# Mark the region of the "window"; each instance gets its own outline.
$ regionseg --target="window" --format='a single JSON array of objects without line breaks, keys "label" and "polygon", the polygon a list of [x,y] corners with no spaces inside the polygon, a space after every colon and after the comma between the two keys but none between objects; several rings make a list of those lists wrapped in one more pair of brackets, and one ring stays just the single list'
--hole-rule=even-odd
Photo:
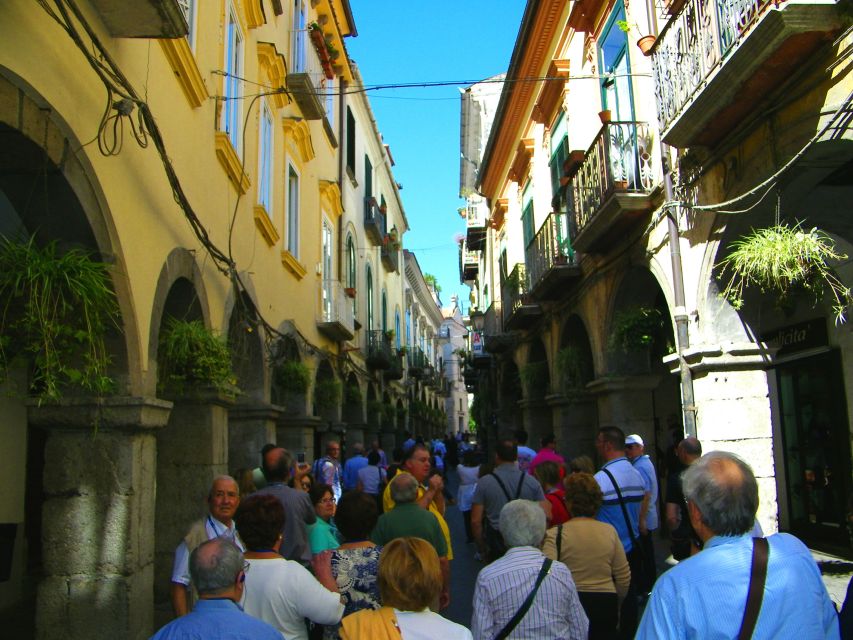
[{"label": "window", "polygon": [[242,154],[241,141],[242,86],[239,79],[243,73],[243,39],[234,8],[229,4],[227,19],[225,51],[225,71],[229,74],[225,77],[224,84],[222,119],[221,127],[227,134],[232,145],[238,154]]},{"label": "window", "polygon": [[306,71],[306,14],[303,0],[294,0],[293,5],[293,25],[291,41],[292,50],[291,53],[291,65],[293,73],[301,73]]},{"label": "window", "polygon": [[334,116],[335,112],[334,108],[335,106],[335,89],[334,80],[324,79],[325,81],[323,89],[325,106],[325,116],[330,127],[334,129],[336,120]]},{"label": "window", "polygon": [[373,180],[373,169],[372,164],[368,156],[365,154],[364,161],[364,187],[365,197],[369,198],[373,196],[372,182]]},{"label": "window", "polygon": [[619,28],[617,22],[625,20],[625,12],[621,2],[618,2],[599,40],[599,62],[602,73],[601,82],[602,103],[605,109],[611,110],[612,121],[633,121],[633,115],[629,64],[627,52],[628,41],[627,34]]},{"label": "window", "polygon": [[292,165],[288,165],[287,194],[287,221],[286,248],[294,257],[298,259],[299,207],[299,177]]},{"label": "window", "polygon": [[356,149],[355,150],[356,135],[355,119],[350,108],[347,106],[346,131],[346,165],[353,178],[355,175]]},{"label": "window", "polygon": [[179,7],[183,15],[187,22],[189,28],[187,38],[188,43],[191,49],[195,52],[196,28],[196,15],[197,9],[196,4],[196,0],[178,0]]},{"label": "window", "polygon": [[323,285],[323,309],[324,319],[328,320],[332,320],[332,291],[333,257],[333,233],[332,226],[324,215],[322,227],[322,261],[321,261]]},{"label": "window", "polygon": [[398,351],[401,347],[401,321],[399,309],[395,310],[395,346]]},{"label": "window", "polygon": [[367,329],[372,330],[374,326],[374,311],[373,288],[373,280],[370,265],[368,265],[366,270],[367,286]]},{"label": "window", "polygon": [[388,329],[387,322],[387,293],[383,289],[381,299],[381,326],[383,333],[387,333]]},{"label": "window", "polygon": [[568,157],[568,144],[567,121],[565,111],[561,111],[551,130],[551,152],[550,167],[551,175],[552,195],[557,195],[560,191],[562,187],[560,180],[563,174],[563,166]]},{"label": "window", "polygon": [[273,118],[267,103],[262,101],[260,111],[259,139],[258,182],[258,203],[264,206],[268,214],[272,215],[272,182],[273,170],[272,165],[273,143]]},{"label": "window", "polygon": [[411,347],[413,343],[412,336],[412,321],[411,310],[407,308],[406,315],[406,344]]},{"label": "window", "polygon": [[[347,240],[346,252],[347,260],[347,287],[354,289],[356,289],[356,258],[353,238],[352,235],[348,235]],[[357,298],[353,296],[352,301],[353,317],[357,319]]]},{"label": "window", "polygon": [[532,181],[529,180],[525,186],[522,193],[522,216],[523,240],[525,249],[531,243],[535,235],[535,229],[534,224],[532,191],[531,187]]}]

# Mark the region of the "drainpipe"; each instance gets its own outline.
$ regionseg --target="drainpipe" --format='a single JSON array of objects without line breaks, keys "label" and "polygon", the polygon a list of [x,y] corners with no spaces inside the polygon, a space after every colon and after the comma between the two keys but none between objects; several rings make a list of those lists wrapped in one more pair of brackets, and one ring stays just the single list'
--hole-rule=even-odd
[{"label": "drainpipe", "polygon": [[[688,318],[686,308],[679,232],[673,206],[669,205],[666,209],[673,281],[675,309],[674,314],[676,329],[676,346],[679,363],[684,433],[688,436],[696,436],[696,427],[692,372],[683,357],[683,351],[689,347]],[[663,171],[665,198],[667,203],[672,203],[674,199],[671,170],[666,147],[661,140],[659,146]]]},{"label": "drainpipe", "polygon": [[[340,77],[339,88],[339,95],[338,134],[340,138],[338,146],[338,183],[342,200],[344,192],[344,173],[346,133],[344,129],[345,125],[345,112],[346,106],[344,98],[345,94],[346,81]],[[339,219],[340,228],[337,239],[337,253],[338,257],[337,274],[341,287],[345,286],[344,277],[344,263],[347,262],[344,252],[344,232],[343,215]]]}]

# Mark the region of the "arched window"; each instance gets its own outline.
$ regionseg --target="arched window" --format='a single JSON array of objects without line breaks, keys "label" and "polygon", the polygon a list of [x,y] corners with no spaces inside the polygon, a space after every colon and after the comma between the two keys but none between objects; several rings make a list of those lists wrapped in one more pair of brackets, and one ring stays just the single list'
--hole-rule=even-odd
[{"label": "arched window", "polygon": [[[356,257],[353,237],[350,233],[347,237],[346,248],[346,287],[355,291],[357,288]],[[357,320],[357,297],[353,293],[352,298],[352,304],[353,318]]]},{"label": "arched window", "polygon": [[373,329],[374,325],[374,310],[373,287],[373,280],[370,265],[367,265],[366,275],[367,281],[367,325],[368,331]]},{"label": "arched window", "polygon": [[399,309],[397,309],[395,313],[395,346],[398,351],[401,347],[401,321]]},{"label": "arched window", "polygon": [[409,346],[413,346],[412,327],[412,321],[411,310],[407,308],[406,313],[406,344]]},{"label": "arched window", "polygon": [[387,293],[383,289],[381,297],[381,328],[384,334],[386,334],[388,330],[387,317],[388,319],[387,308]]}]

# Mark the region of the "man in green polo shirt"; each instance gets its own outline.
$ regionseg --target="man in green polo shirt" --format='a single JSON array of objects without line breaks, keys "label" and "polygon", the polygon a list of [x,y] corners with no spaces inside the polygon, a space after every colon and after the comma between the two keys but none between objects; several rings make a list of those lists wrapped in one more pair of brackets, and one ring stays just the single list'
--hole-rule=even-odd
[{"label": "man in green polo shirt", "polygon": [[434,547],[439,557],[442,571],[443,585],[439,606],[442,609],[449,605],[449,565],[447,544],[437,518],[431,511],[421,508],[416,502],[419,485],[418,480],[410,473],[400,472],[390,482],[390,496],[395,504],[394,508],[382,515],[379,519],[371,535],[371,540],[378,545],[384,545],[396,538],[405,537],[416,537],[424,539]]}]

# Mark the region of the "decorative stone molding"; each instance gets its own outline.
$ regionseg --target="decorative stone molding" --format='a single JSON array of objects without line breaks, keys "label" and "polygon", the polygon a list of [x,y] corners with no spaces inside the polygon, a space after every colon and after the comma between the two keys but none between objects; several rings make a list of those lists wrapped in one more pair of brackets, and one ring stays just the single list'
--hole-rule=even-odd
[{"label": "decorative stone molding", "polygon": [[264,239],[270,247],[274,246],[278,241],[280,237],[264,205],[258,204],[254,206],[253,214],[256,227]]},{"label": "decorative stone molding", "polygon": [[628,391],[650,391],[658,387],[660,380],[660,376],[650,375],[642,375],[640,376],[612,377],[605,377],[599,378],[587,384],[586,388],[593,394],[600,395],[617,392]]},{"label": "decorative stone molding", "polygon": [[[714,345],[703,345],[686,349],[681,354],[690,369],[695,373],[713,371],[744,369],[763,369],[771,366],[778,348],[768,346],[762,343],[729,343]],[[680,367],[679,354],[675,353],[664,357],[662,362],[668,366],[671,373],[678,374]]]},{"label": "decorative stone molding", "polygon": [[[257,42],[257,48],[258,62],[261,71],[266,75],[269,85],[274,88],[286,88],[286,83],[287,69],[285,57],[279,53],[273,43],[263,42]],[[281,108],[290,103],[287,95],[283,90],[279,93],[274,93],[268,97],[277,108]]]},{"label": "decorative stone molding", "polygon": [[242,5],[245,21],[248,28],[256,28],[266,24],[266,18],[264,13],[262,0],[243,0]]},{"label": "decorative stone molding", "polygon": [[215,139],[215,149],[218,160],[225,171],[229,179],[240,194],[245,194],[251,184],[248,176],[244,170],[239,156],[233,146],[226,132],[216,132]]},{"label": "decorative stone molding", "polygon": [[293,254],[286,250],[281,251],[281,260],[283,265],[300,280],[306,275],[307,271],[305,267],[301,264]]},{"label": "decorative stone molding", "polygon": [[309,162],[315,157],[315,153],[312,142],[308,124],[304,120],[285,117],[282,121],[283,130],[287,144],[295,151],[296,151],[303,162]]},{"label": "decorative stone molding", "polygon": [[195,108],[201,107],[209,96],[208,92],[194,55],[186,38],[178,38],[174,39],[163,39],[159,41],[164,52],[167,60],[172,69],[179,84],[191,106]]},{"label": "decorative stone molding", "polygon": [[343,208],[340,188],[337,182],[321,179],[319,182],[320,198],[322,203],[326,204],[326,211],[338,217],[342,216]]},{"label": "decorative stone molding", "polygon": [[85,397],[66,398],[54,403],[46,403],[38,404],[36,400],[28,400],[28,421],[31,426],[47,428],[74,429],[96,429],[100,431],[118,431],[158,429],[167,424],[173,403],[169,401],[147,397],[128,397],[120,396],[103,398]]}]

